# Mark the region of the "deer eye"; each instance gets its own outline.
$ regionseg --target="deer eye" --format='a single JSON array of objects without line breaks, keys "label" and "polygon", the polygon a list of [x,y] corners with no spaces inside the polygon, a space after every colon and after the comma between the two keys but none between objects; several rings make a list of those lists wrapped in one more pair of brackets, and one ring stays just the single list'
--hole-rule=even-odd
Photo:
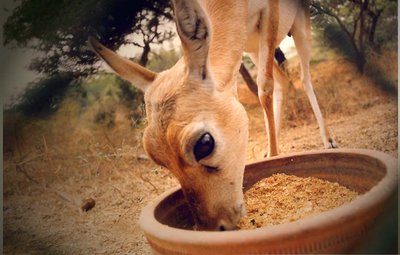
[{"label": "deer eye", "polygon": [[193,150],[196,160],[199,161],[204,158],[211,154],[213,152],[214,148],[215,145],[214,140],[210,133],[204,133],[196,143]]}]

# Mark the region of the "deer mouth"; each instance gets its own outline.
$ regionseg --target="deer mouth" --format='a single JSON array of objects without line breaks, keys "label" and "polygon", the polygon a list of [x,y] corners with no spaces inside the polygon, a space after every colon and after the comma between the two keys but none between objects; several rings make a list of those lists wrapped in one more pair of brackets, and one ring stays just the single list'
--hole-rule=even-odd
[{"label": "deer mouth", "polygon": [[237,224],[244,213],[244,209],[242,204],[236,207],[232,207],[230,211],[224,208],[217,209],[216,213],[211,216],[210,212],[206,209],[202,203],[201,196],[196,192],[192,189],[184,189],[183,191],[195,224],[193,228],[194,230],[203,231],[221,231],[232,230],[237,229]]},{"label": "deer mouth", "polygon": [[209,228],[207,223],[208,221],[205,216],[206,216],[202,209],[201,202],[198,195],[197,194],[193,189],[183,189],[184,194],[190,210],[192,216],[195,224],[194,226],[194,230],[207,230],[211,229]]}]

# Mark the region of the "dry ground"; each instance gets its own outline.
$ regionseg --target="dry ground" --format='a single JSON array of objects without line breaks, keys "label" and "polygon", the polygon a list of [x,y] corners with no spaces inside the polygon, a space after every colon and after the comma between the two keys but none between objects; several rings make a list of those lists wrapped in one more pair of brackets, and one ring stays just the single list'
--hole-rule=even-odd
[{"label": "dry ground", "polygon": [[[86,123],[82,124],[82,119],[70,118],[75,111],[64,109],[49,120],[34,121],[15,116],[6,116],[4,130],[4,233],[4,254],[150,254],[149,247],[137,223],[140,210],[158,195],[177,184],[173,176],[166,170],[155,165],[145,158],[141,142],[141,129],[132,130],[122,122],[113,129],[95,127]],[[329,129],[341,148],[363,148],[381,150],[397,158],[398,125],[397,120],[397,96],[382,91],[369,79],[359,74],[347,60],[336,56],[313,64],[312,69],[314,86]],[[301,86],[294,77],[293,84],[287,88],[288,99],[286,103],[280,140],[280,153],[284,154],[323,148],[319,130]],[[248,110],[250,122],[250,135],[246,160],[251,161],[262,158],[266,150],[266,141],[262,113],[257,100],[244,85],[239,85],[239,91],[241,100]],[[80,205],[82,200],[90,197],[96,200],[96,206],[88,212],[81,212]],[[296,76],[296,69],[290,66],[291,76]]]}]

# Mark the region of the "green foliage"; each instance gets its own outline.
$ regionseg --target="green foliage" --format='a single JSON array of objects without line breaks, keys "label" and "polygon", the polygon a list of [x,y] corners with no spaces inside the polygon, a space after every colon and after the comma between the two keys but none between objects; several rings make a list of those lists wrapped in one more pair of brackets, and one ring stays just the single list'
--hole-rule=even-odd
[{"label": "green foliage", "polygon": [[384,91],[388,93],[393,95],[397,95],[398,85],[398,54],[396,50],[392,45],[388,45],[388,46],[382,49],[379,53],[370,51],[367,57],[367,64],[365,68],[365,74],[369,76],[374,82],[378,86]]},{"label": "green foliage", "polygon": [[398,37],[398,10],[397,1],[376,1],[382,5],[383,5],[382,9],[383,9],[381,16],[382,16],[377,26],[375,37],[375,44],[379,47],[383,45],[387,45],[389,43],[397,45]]},{"label": "green foliage", "polygon": [[20,111],[26,115],[36,117],[47,117],[57,110],[60,102],[62,101],[66,93],[68,86],[74,77],[69,73],[62,73],[53,76],[49,78],[45,78],[39,81],[40,82],[33,83],[25,90],[24,94],[20,97],[19,102],[15,107],[16,111]]},{"label": "green foliage", "polygon": [[354,61],[356,65],[360,68],[362,68],[364,64],[365,60],[353,46],[351,39],[346,35],[342,29],[336,25],[332,24],[327,24],[323,33],[323,37],[326,41],[329,47],[335,48],[345,56]]},{"label": "green foliage", "polygon": [[142,92],[134,87],[131,83],[120,78],[116,77],[117,78],[118,92],[119,102],[125,106],[130,110],[130,119],[133,120],[133,126],[140,124],[142,120],[145,115],[144,106],[145,105],[144,100],[144,96]]},{"label": "green foliage", "polygon": [[144,10],[152,15],[152,26],[148,27],[147,35],[157,36],[155,26],[162,20],[172,20],[170,1],[166,0],[159,0],[155,1],[147,0],[134,1],[128,0],[88,0],[84,1],[74,0],[59,1],[49,0],[21,0],[19,5],[5,23],[3,28],[4,46],[30,47],[41,53],[32,63],[30,68],[49,75],[53,75],[59,72],[74,72],[74,76],[85,76],[96,72],[98,67],[94,63],[99,59],[87,47],[87,36],[96,36],[107,46],[115,50],[124,43],[135,43],[142,38],[137,37],[132,41],[128,40],[127,35],[131,34],[137,29],[141,29],[145,32],[146,28],[134,26],[144,18],[139,15]]},{"label": "green foliage", "polygon": [[133,120],[132,125],[140,124],[144,114],[144,104],[143,93],[137,89],[128,82],[112,74],[98,74],[88,79],[84,79],[79,83],[74,82],[74,76],[69,73],[61,73],[31,84],[19,98],[17,104],[9,111],[20,112],[27,116],[39,118],[46,118],[51,116],[59,110],[63,111],[74,108],[78,117],[87,113],[94,116],[93,121],[99,124],[105,124],[109,127],[113,127],[116,107],[120,106],[129,109],[129,118],[127,121]]},{"label": "green foliage", "polygon": [[131,83],[122,79],[118,77],[116,77],[117,82],[119,89],[118,96],[121,102],[126,105],[135,107],[136,106],[140,106],[140,104],[144,104],[143,95],[143,93],[139,90],[134,87]]},{"label": "green foliage", "polygon": [[363,72],[367,57],[368,51],[379,51],[383,44],[389,42],[397,42],[397,1],[392,0],[320,0],[318,1],[313,1],[311,6],[314,28],[320,33],[324,35],[324,38],[330,46],[335,45],[344,54],[354,60],[361,72]]},{"label": "green foliage", "polygon": [[312,2],[311,9],[314,28],[318,30],[324,30],[327,25],[336,25],[346,32],[353,40],[357,40],[361,39],[370,46],[379,47],[381,42],[393,41],[397,41],[397,1],[393,0],[314,0]]},{"label": "green foliage", "polygon": [[179,60],[181,56],[181,52],[173,48],[169,50],[167,50],[163,48],[162,47],[159,51],[152,54],[151,55],[146,67],[156,72],[160,72],[170,68]]},{"label": "green foliage", "polygon": [[122,106],[129,109],[129,119],[126,121],[130,121],[132,126],[140,124],[144,115],[144,104],[143,93],[137,89],[128,82],[112,74],[99,74],[83,81],[79,85],[83,92],[78,100],[81,106],[80,114],[87,112],[92,112],[94,116],[93,120],[95,123],[104,125],[109,128],[114,127],[115,114],[117,106]]},{"label": "green foliage", "polygon": [[92,104],[102,98],[106,95],[115,99],[117,98],[117,92],[115,91],[117,78],[115,75],[107,74],[101,74],[90,77],[92,78],[82,81],[81,86],[85,96],[84,97],[88,102],[88,104]]}]

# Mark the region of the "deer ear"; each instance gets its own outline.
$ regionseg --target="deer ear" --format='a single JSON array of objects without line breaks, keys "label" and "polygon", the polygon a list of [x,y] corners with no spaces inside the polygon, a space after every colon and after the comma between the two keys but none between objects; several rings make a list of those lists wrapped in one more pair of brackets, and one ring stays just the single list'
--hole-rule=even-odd
[{"label": "deer ear", "polygon": [[208,75],[207,62],[209,46],[210,28],[207,17],[203,10],[196,0],[174,0],[173,3],[177,29],[179,36],[181,40],[184,53],[184,57],[189,69],[190,75],[191,75],[197,78],[206,79]]},{"label": "deer ear", "polygon": [[89,37],[88,42],[89,45],[95,53],[109,65],[113,70],[117,74],[122,78],[132,83],[136,87],[143,91],[152,83],[157,74],[129,60],[118,55],[114,52],[103,45],[95,39],[93,37]]}]

